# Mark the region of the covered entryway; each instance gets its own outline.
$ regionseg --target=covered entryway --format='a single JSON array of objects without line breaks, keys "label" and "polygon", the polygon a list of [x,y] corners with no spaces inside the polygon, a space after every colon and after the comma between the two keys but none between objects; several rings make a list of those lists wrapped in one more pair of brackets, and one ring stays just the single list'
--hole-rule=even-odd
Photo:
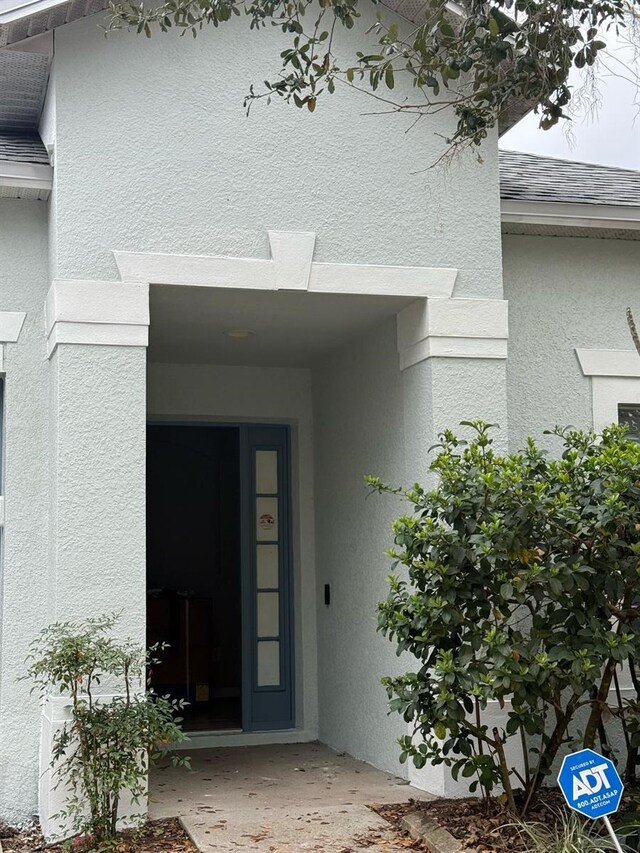
[{"label": "covered entryway", "polygon": [[[386,596],[391,523],[405,507],[391,500],[367,499],[366,473],[402,485],[426,478],[429,448],[442,428],[474,416],[500,423],[506,410],[506,306],[501,300],[452,298],[456,269],[382,265],[314,260],[314,235],[306,232],[269,232],[269,257],[198,256],[114,250],[121,281],[55,280],[48,293],[46,323],[51,405],[51,574],[52,616],[64,620],[120,610],[122,634],[144,644],[147,625],[146,540],[146,431],[148,425],[287,427],[290,439],[292,728],[275,728],[266,718],[264,730],[194,730],[186,748],[312,742],[318,740],[431,790],[446,793],[442,769],[399,766],[397,738],[407,732],[401,717],[390,715],[381,677],[404,671],[393,645],[376,632],[376,606]],[[39,807],[42,824],[50,830],[62,803],[50,771],[51,755],[63,710],[52,696],[42,710]],[[247,712],[246,690],[242,689],[240,716]],[[467,270],[465,294],[474,276]]]},{"label": "covered entryway", "polygon": [[[189,749],[320,741],[392,773],[400,773],[427,789],[441,790],[444,784],[438,768],[419,771],[398,764],[398,738],[407,732],[402,717],[390,714],[381,678],[405,670],[391,643],[376,631],[376,608],[387,594],[392,520],[405,509],[401,502],[379,497],[367,501],[366,474],[400,486],[428,477],[428,450],[443,427],[480,414],[493,421],[493,395],[484,392],[504,379],[504,305],[485,300],[451,299],[457,271],[452,269],[334,263],[314,260],[314,235],[306,232],[269,232],[270,258],[250,258],[114,253],[123,280],[148,281],[150,317],[147,375],[147,420],[154,427],[239,431],[287,430],[289,463],[288,495],[278,474],[278,493],[256,490],[257,461],[239,451],[227,454],[240,469],[240,529],[229,519],[229,536],[240,536],[240,657],[237,651],[237,630],[228,632],[228,654],[215,649],[215,626],[210,625],[210,654],[241,662],[240,681],[219,681],[220,670],[207,662],[203,680],[190,673],[188,687],[195,709],[191,709]],[[257,570],[270,572],[276,561],[266,551],[274,546],[290,553],[288,578],[278,555],[278,585],[262,585]],[[223,728],[212,705],[218,699],[233,699]],[[209,461],[193,476],[212,482]],[[207,496],[209,519],[221,512]],[[272,445],[260,438],[253,449],[268,450]],[[290,536],[279,538],[284,523],[290,524]],[[237,593],[236,589],[216,592],[220,598]],[[159,530],[159,552],[165,531]]]},{"label": "covered entryway", "polygon": [[[156,690],[186,699],[185,724],[191,738],[186,747],[312,741],[320,737],[320,689],[324,690],[327,725],[346,738],[349,729],[333,717],[333,703],[345,713],[359,692],[343,683],[365,678],[384,726],[387,717],[378,664],[363,660],[377,641],[373,605],[365,598],[383,594],[386,522],[376,531],[381,568],[375,583],[362,586],[361,556],[331,556],[327,550],[362,534],[369,525],[338,510],[348,500],[357,512],[365,510],[364,474],[382,469],[376,455],[401,465],[403,447],[400,376],[396,337],[396,314],[413,300],[406,296],[313,294],[151,284],[150,291],[150,336],[147,373],[147,618],[149,643],[166,642],[170,645],[151,674]],[[384,746],[395,764],[394,731]],[[364,619],[366,624],[352,640],[348,634]],[[394,659],[392,647],[382,647]]]}]

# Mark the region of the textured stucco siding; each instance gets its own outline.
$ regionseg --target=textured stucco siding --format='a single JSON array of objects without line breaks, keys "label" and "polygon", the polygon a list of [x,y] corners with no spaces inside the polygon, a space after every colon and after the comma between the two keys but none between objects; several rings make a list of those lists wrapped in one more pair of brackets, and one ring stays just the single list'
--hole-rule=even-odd
[{"label": "textured stucco siding", "polygon": [[507,363],[510,443],[513,448],[521,446],[527,435],[532,435],[548,446],[558,447],[557,440],[541,435],[556,424],[585,428],[592,426],[591,381],[583,376],[574,348],[613,349],[633,349],[625,317],[626,306],[631,306],[637,317],[640,313],[640,243],[625,241],[504,235],[503,242],[505,298],[509,300],[509,355]]},{"label": "textured stucco siding", "polygon": [[37,698],[30,694],[31,684],[17,679],[24,674],[28,645],[50,620],[54,608],[48,594],[48,467],[50,455],[47,426],[48,392],[43,310],[48,283],[47,260],[47,208],[42,202],[0,201],[0,310],[27,312],[27,316],[18,343],[5,345],[6,384],[4,470],[6,521],[0,577],[0,816],[6,820],[25,818],[37,812],[40,713]]},{"label": "textured stucco siding", "polygon": [[[376,632],[376,604],[387,595],[390,563],[384,552],[392,544],[391,523],[403,504],[396,498],[373,496],[368,499],[364,476],[371,473],[395,484],[402,478],[405,464],[402,381],[395,349],[395,323],[391,321],[345,351],[337,353],[312,372],[315,423],[318,608],[318,652],[320,703],[320,739],[337,750],[344,750],[383,769],[406,777],[407,768],[399,764],[397,739],[406,729],[399,715],[387,716],[387,697],[379,679],[403,671],[392,644]],[[331,605],[324,606],[323,584],[331,585]]]},{"label": "textured stucco siding", "polygon": [[[506,389],[504,360],[432,359],[400,372],[393,318],[347,348],[331,355],[312,371],[316,468],[316,508],[318,617],[319,712],[321,741],[410,780],[416,785],[436,793],[449,793],[442,767],[423,771],[399,763],[397,738],[408,730],[399,714],[388,715],[387,696],[380,682],[381,677],[415,669],[418,664],[410,655],[397,658],[394,644],[377,633],[377,603],[387,596],[391,562],[384,552],[393,544],[392,519],[412,509],[398,497],[369,495],[363,478],[370,473],[394,485],[409,486],[415,482],[429,483],[430,448],[437,440],[437,433],[447,427],[456,429],[461,420],[483,417],[506,428]],[[331,584],[331,605],[324,606],[323,585]]]},{"label": "textured stucco siding", "polygon": [[[268,229],[317,232],[316,261],[457,267],[456,296],[502,298],[497,152],[493,138],[484,148],[482,162],[469,154],[446,167],[427,169],[441,154],[454,120],[445,112],[408,130],[409,117],[372,115],[376,102],[345,88],[320,104],[313,115],[285,105],[258,103],[247,119],[242,102],[250,84],[277,70],[283,36],[272,29],[250,34],[245,18],[200,34],[198,39],[116,33],[105,39],[96,16],[58,29],[48,107],[56,173],[48,220],[46,206],[8,201],[0,209],[0,309],[29,312],[20,343],[7,346],[7,516],[0,643],[0,814],[21,820],[37,808],[39,710],[25,683],[16,684],[31,637],[49,621],[123,610],[122,632],[143,640],[145,620],[144,448],[146,414],[215,418],[283,419],[296,424],[299,579],[296,595],[299,724],[312,734],[319,730],[324,741],[398,773],[396,737],[405,730],[400,717],[388,717],[380,676],[401,669],[391,644],[375,633],[377,601],[385,594],[390,523],[401,507],[391,499],[365,500],[364,474],[371,472],[394,481],[414,479],[426,470],[426,451],[439,428],[478,413],[488,399],[501,398],[501,365],[421,364],[400,375],[394,321],[313,370],[313,417],[308,371],[300,374],[229,373],[212,367],[151,366],[147,401],[145,351],[135,347],[62,345],[47,363],[42,308],[51,279],[118,279],[112,250],[266,257]],[[374,10],[342,37],[351,54],[361,47]],[[321,584],[332,583],[332,606],[324,610]],[[314,523],[319,526],[319,549],[314,546]],[[319,483],[314,492],[314,449]],[[316,580],[315,557],[323,568]],[[318,699],[316,650],[320,668]]]},{"label": "textured stucco siding", "polygon": [[[258,102],[248,118],[242,105],[249,86],[276,72],[284,38],[274,28],[250,33],[244,16],[215,30],[205,28],[195,40],[162,33],[150,39],[124,32],[103,36],[98,15],[63,27],[55,34],[57,275],[62,278],[117,278],[111,249],[266,257],[266,229],[317,231],[316,260],[341,262],[411,264],[461,268],[457,294],[500,297],[501,286],[497,146],[492,138],[483,149],[483,163],[470,153],[447,166],[429,170],[445,146],[442,136],[451,133],[454,119],[447,111],[421,122],[407,134],[411,118],[399,115],[370,115],[378,109],[374,100],[345,88],[321,100],[314,114],[285,104]],[[371,7],[352,31],[339,34],[350,56],[367,42],[364,32],[376,11]]]},{"label": "textured stucco siding", "polygon": [[51,568],[55,593],[56,618],[64,620],[92,617],[114,612],[123,614],[118,631],[140,643],[145,641],[145,450],[146,409],[145,390],[146,354],[144,348],[129,347],[60,345],[50,361],[51,380],[55,385],[56,406],[53,415],[56,442],[51,449],[53,456],[52,484],[55,525],[51,538],[54,550]]}]

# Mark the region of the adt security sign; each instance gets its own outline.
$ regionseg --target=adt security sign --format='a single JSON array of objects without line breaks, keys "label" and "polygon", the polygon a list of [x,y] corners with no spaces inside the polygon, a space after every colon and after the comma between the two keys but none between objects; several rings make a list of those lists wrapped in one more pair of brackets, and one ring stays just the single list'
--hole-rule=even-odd
[{"label": "adt security sign", "polygon": [[564,757],[558,777],[558,782],[567,803],[570,808],[591,819],[601,818],[617,811],[620,803],[624,786],[612,761],[588,748]]},{"label": "adt security sign", "polygon": [[615,812],[619,807],[624,786],[614,765],[610,760],[590,749],[583,749],[564,758],[557,780],[568,806],[589,819],[603,818],[608,831],[618,852],[624,853],[607,816]]}]

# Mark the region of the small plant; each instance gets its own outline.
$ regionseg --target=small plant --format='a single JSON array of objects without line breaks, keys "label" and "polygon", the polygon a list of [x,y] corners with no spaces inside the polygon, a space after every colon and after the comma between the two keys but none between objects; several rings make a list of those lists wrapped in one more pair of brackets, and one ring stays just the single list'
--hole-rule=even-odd
[{"label": "small plant", "polygon": [[575,813],[561,810],[554,813],[554,821],[549,825],[536,822],[528,822],[520,821],[516,825],[528,853],[596,853],[596,851],[615,850],[613,843],[609,838],[599,834],[593,822],[589,823]]},{"label": "small plant", "polygon": [[[71,720],[61,728],[53,745],[51,765],[57,776],[56,787],[63,784],[68,791],[65,809],[55,817],[69,823],[82,839],[84,848],[99,851],[109,849],[114,843],[121,797],[125,790],[137,806],[147,794],[146,780],[149,763],[159,758],[165,747],[185,740],[177,714],[185,703],[154,695],[145,688],[147,667],[154,663],[158,646],[147,651],[130,640],[118,641],[112,635],[118,616],[104,616],[79,623],[57,623],[46,628],[32,644],[27,673],[42,697],[53,694],[68,696],[71,703]],[[174,764],[187,764],[187,760],[173,756]]]}]

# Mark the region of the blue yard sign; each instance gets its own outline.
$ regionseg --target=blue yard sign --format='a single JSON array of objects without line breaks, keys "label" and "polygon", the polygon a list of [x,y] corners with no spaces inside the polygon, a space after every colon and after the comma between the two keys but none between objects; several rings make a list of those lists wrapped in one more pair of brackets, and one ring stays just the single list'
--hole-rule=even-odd
[{"label": "blue yard sign", "polygon": [[612,761],[590,749],[583,749],[564,758],[557,780],[558,784],[569,807],[584,816],[591,819],[603,818],[617,849],[622,850],[611,826],[608,816],[618,810],[621,800],[624,786],[615,766]]},{"label": "blue yard sign", "polygon": [[558,777],[558,782],[567,803],[570,808],[591,819],[600,818],[616,812],[620,803],[624,786],[612,761],[588,748],[564,757]]}]

